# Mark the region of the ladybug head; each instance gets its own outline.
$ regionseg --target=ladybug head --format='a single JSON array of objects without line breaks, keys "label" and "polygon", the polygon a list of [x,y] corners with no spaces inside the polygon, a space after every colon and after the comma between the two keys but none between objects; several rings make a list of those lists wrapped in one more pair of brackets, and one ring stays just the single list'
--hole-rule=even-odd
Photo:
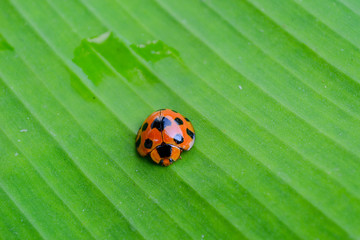
[{"label": "ladybug head", "polygon": [[159,163],[165,166],[169,166],[174,161],[178,160],[180,156],[181,152],[181,151],[178,147],[168,144],[163,144],[158,146],[154,149],[152,151],[150,154],[151,157],[154,162]]}]

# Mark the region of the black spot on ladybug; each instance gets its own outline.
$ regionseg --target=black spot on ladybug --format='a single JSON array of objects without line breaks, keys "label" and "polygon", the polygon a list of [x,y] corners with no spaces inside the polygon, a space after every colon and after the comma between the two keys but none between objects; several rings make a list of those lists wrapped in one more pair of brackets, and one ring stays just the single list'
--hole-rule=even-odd
[{"label": "black spot on ladybug", "polygon": [[148,139],[146,139],[144,144],[145,148],[150,149],[151,149],[153,143],[152,140]]},{"label": "black spot on ladybug", "polygon": [[136,142],[136,148],[138,148],[141,142],[141,138],[140,136]]},{"label": "black spot on ladybug", "polygon": [[177,111],[173,110],[172,109],[173,112],[178,113]]},{"label": "black spot on ladybug", "polygon": [[159,130],[160,132],[163,131],[164,128],[171,125],[171,122],[168,118],[164,117],[162,118],[157,118],[153,121],[151,125],[151,129],[155,128]]},{"label": "black spot on ladybug", "polygon": [[173,138],[176,143],[179,144],[183,143],[184,139],[182,135],[180,134],[176,134],[174,138]]},{"label": "black spot on ladybug", "polygon": [[185,120],[189,122],[191,121],[189,119],[185,117]]},{"label": "black spot on ladybug", "polygon": [[151,127],[151,129],[155,128],[159,130],[160,131],[164,130],[163,129],[163,124],[161,119],[157,118],[152,122]]},{"label": "black spot on ladybug", "polygon": [[195,134],[193,133],[195,132],[193,132],[187,128],[186,131],[189,136],[193,139]]},{"label": "black spot on ladybug", "polygon": [[172,147],[170,145],[166,144],[165,145],[161,145],[157,147],[157,151],[158,153],[161,158],[165,158],[170,157],[172,151]]},{"label": "black spot on ladybug", "polygon": [[147,121],[143,126],[142,129],[142,131],[145,131],[147,129],[148,125]]},{"label": "black spot on ladybug", "polygon": [[163,129],[167,127],[167,126],[171,126],[171,122],[168,118],[164,117],[162,123],[163,121]]},{"label": "black spot on ladybug", "polygon": [[170,158],[169,161],[171,164],[173,161],[173,159]]},{"label": "black spot on ladybug", "polygon": [[179,118],[178,117],[174,119],[178,124],[179,125],[183,125],[183,121]]}]

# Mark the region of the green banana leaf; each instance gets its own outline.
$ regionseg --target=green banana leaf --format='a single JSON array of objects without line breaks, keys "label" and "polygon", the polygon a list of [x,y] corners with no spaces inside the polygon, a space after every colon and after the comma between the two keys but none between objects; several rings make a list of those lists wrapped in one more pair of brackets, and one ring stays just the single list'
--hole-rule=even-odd
[{"label": "green banana leaf", "polygon": [[[69,1],[47,0],[30,1],[20,0],[0,0],[0,239],[360,239],[360,2],[355,0],[281,0],[277,1],[257,0],[183,0],[73,0]],[[191,119],[197,135],[193,150],[182,153],[182,159],[168,167],[157,166],[148,158],[140,158],[135,149],[135,135],[140,125],[150,113],[161,108],[174,109]]]}]

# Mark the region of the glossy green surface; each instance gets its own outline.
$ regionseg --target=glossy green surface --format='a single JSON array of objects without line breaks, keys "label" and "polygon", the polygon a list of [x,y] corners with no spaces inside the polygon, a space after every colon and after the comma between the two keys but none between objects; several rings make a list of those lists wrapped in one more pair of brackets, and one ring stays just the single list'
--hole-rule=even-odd
[{"label": "glossy green surface", "polygon": [[[0,239],[277,239],[360,239],[360,96],[360,5],[355,1],[348,0],[294,1],[281,0],[276,4],[267,0],[229,1],[123,0],[28,1],[20,0],[1,0],[0,5],[0,189]],[[192,150],[182,154],[182,159],[165,169],[135,154],[135,133],[147,115],[160,108],[175,109],[192,120],[198,138]]]}]

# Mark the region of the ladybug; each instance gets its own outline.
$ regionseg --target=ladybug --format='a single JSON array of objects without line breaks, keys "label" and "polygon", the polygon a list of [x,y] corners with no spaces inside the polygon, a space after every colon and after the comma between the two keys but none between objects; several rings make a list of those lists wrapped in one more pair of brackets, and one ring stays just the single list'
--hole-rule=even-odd
[{"label": "ladybug", "polygon": [[183,116],[179,113],[173,110],[167,109],[161,109],[156,111],[146,118],[146,119],[140,127],[136,137],[136,148],[139,154],[143,157],[150,155],[151,159],[156,163],[168,166],[180,158],[180,155],[183,150],[189,151],[193,146],[195,139],[195,134],[194,129],[189,119]]}]

